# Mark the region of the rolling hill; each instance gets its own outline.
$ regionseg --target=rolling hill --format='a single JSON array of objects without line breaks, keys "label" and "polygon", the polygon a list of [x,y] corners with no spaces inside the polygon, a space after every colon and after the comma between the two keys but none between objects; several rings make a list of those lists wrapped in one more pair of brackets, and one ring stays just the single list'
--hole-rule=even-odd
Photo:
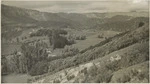
[{"label": "rolling hill", "polygon": [[36,76],[35,79],[31,82],[53,83],[51,82],[60,83],[58,82],[67,83],[71,83],[73,82],[78,83],[82,83],[89,82],[87,83],[100,82],[106,82],[104,83],[113,82],[125,82],[135,82],[133,83],[140,82],[147,82],[149,81],[148,72],[149,49],[148,50],[149,38],[149,32],[148,23],[144,23],[146,24],[141,27],[139,27],[134,30],[130,31],[114,37],[109,40],[102,45],[98,45],[91,49],[88,49],[86,52],[78,54],[72,57],[69,57],[62,59],[55,60],[49,63],[49,74],[46,74],[40,77],[39,75],[36,81]]},{"label": "rolling hill", "polygon": [[[18,33],[23,31],[23,30],[18,32],[13,30],[16,28],[20,27],[21,29],[36,28],[40,27],[49,28],[67,28],[82,29],[86,29],[91,28],[96,29],[107,30],[111,29],[113,30],[117,30],[121,27],[122,28],[118,31],[123,31],[131,28],[131,24],[127,24],[129,23],[133,23],[135,18],[138,17],[144,18],[148,17],[148,13],[142,12],[131,12],[113,13],[56,13],[40,12],[35,10],[20,8],[11,6],[3,5],[2,3],[1,7],[2,15],[1,13],[2,21],[2,30],[4,35],[2,36],[9,38],[15,37],[21,33]],[[10,32],[16,32],[16,35],[9,35]],[[131,20],[131,22],[129,21],[127,20]],[[127,26],[128,25],[130,26]],[[8,36],[7,35],[8,33]]]}]

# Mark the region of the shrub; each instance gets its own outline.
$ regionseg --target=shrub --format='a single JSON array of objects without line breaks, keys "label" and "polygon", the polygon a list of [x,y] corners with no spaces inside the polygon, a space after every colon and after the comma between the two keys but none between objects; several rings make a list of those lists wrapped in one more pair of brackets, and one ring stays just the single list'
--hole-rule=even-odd
[{"label": "shrub", "polygon": [[80,40],[80,37],[78,36],[77,35],[76,40]]},{"label": "shrub", "polygon": [[112,71],[108,69],[104,66],[99,67],[101,68],[98,67],[94,64],[88,71],[88,75],[92,76],[85,82],[90,82],[90,81],[98,83],[106,82],[106,83],[110,82],[112,75]]},{"label": "shrub", "polygon": [[103,36],[102,35],[98,35],[98,38],[103,38]]},{"label": "shrub", "polygon": [[59,36],[52,39],[53,40],[52,45],[53,43],[53,49],[58,48],[64,48],[64,46],[68,44],[68,40],[65,38],[67,37]]},{"label": "shrub", "polygon": [[78,36],[77,35],[76,40],[85,40],[86,38],[86,36],[84,35],[80,35],[82,36]]},{"label": "shrub", "polygon": [[104,73],[105,72],[98,74],[95,79],[94,82],[99,83],[109,83],[111,79],[112,75],[112,73],[110,72],[106,72]]},{"label": "shrub", "polygon": [[81,36],[81,40],[85,40],[86,38],[86,36]]},{"label": "shrub", "polygon": [[40,75],[48,72],[48,68],[47,63],[48,62],[43,61],[39,62],[33,66],[29,72],[29,74],[33,76],[38,75]]},{"label": "shrub", "polygon": [[62,54],[63,57],[73,56],[79,53],[79,52],[78,48],[70,47],[66,46],[63,51]]},{"label": "shrub", "polygon": [[67,79],[68,81],[74,78],[76,76],[72,75],[69,75],[71,76],[67,76]]},{"label": "shrub", "polygon": [[88,71],[88,74],[91,76],[96,76],[98,71],[98,69],[96,65],[93,65],[93,67],[92,65]]},{"label": "shrub", "polygon": [[74,39],[69,39],[67,45],[71,45],[76,43]]},{"label": "shrub", "polygon": [[87,74],[87,68],[86,67],[79,72],[86,74]]},{"label": "shrub", "polygon": [[119,69],[119,61],[115,61],[111,63],[106,65],[107,66],[105,66],[108,70],[115,71]]},{"label": "shrub", "polygon": [[140,22],[138,25],[138,27],[142,27],[145,23],[144,22]]},{"label": "shrub", "polygon": [[132,79],[127,75],[125,75],[121,78],[117,79],[117,82],[120,83],[125,83],[130,81]]},{"label": "shrub", "polygon": [[147,73],[149,72],[147,71],[148,72],[144,71],[139,72],[139,71],[135,69],[131,69],[129,73],[129,75],[131,78],[136,77],[140,80],[143,80],[145,77],[148,81],[149,79],[149,75]]}]

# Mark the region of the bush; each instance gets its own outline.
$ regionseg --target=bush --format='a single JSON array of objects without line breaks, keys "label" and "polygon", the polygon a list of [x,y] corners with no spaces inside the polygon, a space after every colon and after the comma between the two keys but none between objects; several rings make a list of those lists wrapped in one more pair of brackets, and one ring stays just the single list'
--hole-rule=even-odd
[{"label": "bush", "polygon": [[54,32],[56,34],[62,34],[66,35],[67,33],[67,31],[59,29],[53,29],[55,30],[47,29],[41,29],[37,31],[38,32],[32,33],[30,35],[30,37],[37,36],[52,36],[52,32]]},{"label": "bush", "polygon": [[121,61],[115,61],[111,63],[106,65],[105,67],[109,70],[114,71],[118,70],[119,68],[119,62]]},{"label": "bush", "polygon": [[91,76],[96,76],[98,71],[98,69],[96,65],[94,63],[93,67],[92,65],[88,71],[88,74]]},{"label": "bush", "polygon": [[71,45],[76,43],[74,39],[69,39],[67,45]]},{"label": "bush", "polygon": [[99,67],[101,68],[98,67],[94,64],[88,71],[88,75],[92,76],[85,82],[92,82],[90,81],[94,82],[99,83],[105,82],[106,83],[110,82],[112,75],[112,71],[108,69],[104,66]]},{"label": "bush", "polygon": [[86,36],[82,35],[81,36],[77,36],[76,39],[77,40],[85,40],[86,38]]},{"label": "bush", "polygon": [[142,27],[145,23],[144,22],[140,22],[138,25],[138,27]]},{"label": "bush", "polygon": [[87,68],[86,67],[79,72],[81,73],[87,74]]},{"label": "bush", "polygon": [[39,62],[33,66],[29,72],[30,75],[33,76],[37,75],[41,75],[48,72],[48,68],[47,63],[48,62],[43,61]]},{"label": "bush", "polygon": [[69,75],[71,76],[67,76],[67,79],[68,81],[74,78],[76,76],[72,75]]},{"label": "bush", "polygon": [[132,79],[127,75],[125,75],[121,78],[117,79],[117,82],[120,83],[125,83],[130,81]]},{"label": "bush", "polygon": [[103,38],[103,36],[102,35],[98,35],[98,38]]},{"label": "bush", "polygon": [[63,51],[62,54],[63,57],[73,56],[79,53],[79,52],[78,48],[74,48],[66,46]]},{"label": "bush", "polygon": [[95,79],[94,82],[97,83],[109,83],[111,79],[112,75],[112,73],[110,72],[106,72],[104,73],[105,72],[98,74]]},{"label": "bush", "polygon": [[135,69],[131,69],[129,73],[130,77],[133,77],[131,78],[136,77],[140,80],[143,80],[145,77],[148,81],[149,79],[149,75],[147,73],[149,72],[147,71],[148,72],[144,71],[139,72],[139,71]]},{"label": "bush", "polygon": [[58,37],[53,39],[53,43],[52,43],[53,45],[53,49],[58,48],[64,48],[64,46],[68,44],[68,40],[65,38],[67,37],[59,36]]}]

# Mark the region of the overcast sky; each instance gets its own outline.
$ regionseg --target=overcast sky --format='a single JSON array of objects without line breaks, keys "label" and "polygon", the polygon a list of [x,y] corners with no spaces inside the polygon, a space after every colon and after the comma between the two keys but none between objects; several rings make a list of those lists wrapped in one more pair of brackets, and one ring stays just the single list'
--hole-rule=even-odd
[{"label": "overcast sky", "polygon": [[4,0],[2,0],[2,4],[13,6],[25,8],[37,10],[44,12],[57,12],[78,13],[96,12],[126,12],[134,10],[141,11],[148,11],[148,0],[105,0],[89,1],[91,0],[87,1],[84,0],[82,1],[83,0],[77,1],[78,0],[74,1],[57,1],[59,0],[51,1],[36,1],[38,0],[34,1],[28,1],[26,0],[22,1],[8,0],[10,1]]}]

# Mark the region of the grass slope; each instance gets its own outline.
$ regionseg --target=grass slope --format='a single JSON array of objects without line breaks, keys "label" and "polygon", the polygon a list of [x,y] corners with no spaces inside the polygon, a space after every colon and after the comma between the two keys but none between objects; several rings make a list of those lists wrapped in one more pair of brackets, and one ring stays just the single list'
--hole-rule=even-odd
[{"label": "grass slope", "polygon": [[[102,45],[100,45],[90,50],[90,49],[85,52],[86,53],[75,55],[77,56],[69,57],[64,59],[60,59],[49,62],[49,72],[51,73],[55,73],[66,68],[68,68],[74,66],[80,66],[80,64],[82,64],[86,63],[95,59],[97,59],[99,60],[94,62],[99,62],[97,67],[97,65],[98,64],[93,64],[94,67],[96,65],[97,69],[91,70],[93,72],[90,72],[86,75],[79,76],[79,80],[81,76],[85,78],[81,81],[79,82],[110,82],[113,72],[117,71],[117,70],[125,68],[142,62],[149,60],[148,53],[149,53],[148,48],[149,32],[148,25],[145,25],[145,26],[138,28],[135,30],[128,32],[109,41]],[[99,65],[102,68],[98,68]],[[94,73],[96,75],[91,75]],[[115,54],[112,53],[114,52]],[[123,48],[123,52],[122,50]],[[106,71],[106,75],[105,73]],[[124,49],[125,48],[127,49]],[[105,74],[102,74],[103,73]]]}]

